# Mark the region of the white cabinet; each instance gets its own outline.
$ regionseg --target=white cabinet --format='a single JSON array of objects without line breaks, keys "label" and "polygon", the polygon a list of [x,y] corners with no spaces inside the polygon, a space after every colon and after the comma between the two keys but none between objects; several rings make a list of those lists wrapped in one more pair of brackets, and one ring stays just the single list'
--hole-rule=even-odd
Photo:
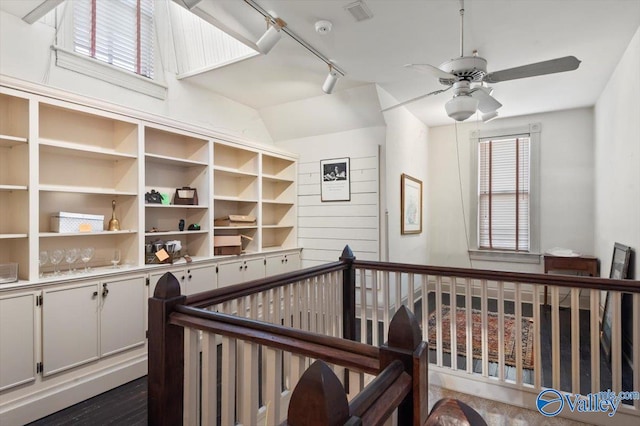
[{"label": "white cabinet", "polygon": [[101,299],[100,322],[100,356],[106,356],[145,343],[145,306],[147,298],[146,280],[144,276],[134,277],[101,281],[99,290]]},{"label": "white cabinet", "polygon": [[99,351],[98,320],[100,300],[97,281],[91,281],[80,284],[43,290],[42,322],[43,366],[43,375],[45,376],[68,369],[93,360],[98,359]]},{"label": "white cabinet", "polygon": [[217,280],[216,265],[205,265],[203,266],[191,266],[186,268],[185,295],[189,295],[215,289],[217,286]]},{"label": "white cabinet", "polygon": [[168,272],[172,273],[180,283],[181,294],[185,294],[186,271],[182,266],[181,268],[177,268],[167,269],[161,271],[155,272],[149,274],[149,282],[148,297],[153,297],[157,283],[164,274]]},{"label": "white cabinet", "polygon": [[218,266],[218,287],[223,287],[265,277],[264,257],[260,257],[258,258],[243,259],[230,262],[220,263]]},{"label": "white cabinet", "polygon": [[0,298],[0,391],[7,389],[14,386],[30,382],[35,380],[36,348],[36,303],[37,297],[36,293],[23,293]]},{"label": "white cabinet", "polygon": [[291,272],[300,268],[300,252],[296,251],[282,254],[266,255],[265,262],[266,276],[271,276]]}]

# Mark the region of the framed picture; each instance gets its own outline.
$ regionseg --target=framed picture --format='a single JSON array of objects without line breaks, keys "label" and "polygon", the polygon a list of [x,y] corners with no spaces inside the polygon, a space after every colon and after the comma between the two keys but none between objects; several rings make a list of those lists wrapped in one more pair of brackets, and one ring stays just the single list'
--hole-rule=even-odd
[{"label": "framed picture", "polygon": [[[631,254],[631,248],[616,242],[614,247],[609,278],[614,279],[624,279],[628,278],[628,271]],[[601,300],[604,299],[604,305],[601,317],[601,339],[602,347],[608,359],[610,359],[611,345],[611,334],[612,314],[610,292],[601,292]],[[602,293],[605,293],[603,298]]]},{"label": "framed picture", "polygon": [[422,181],[405,174],[401,174],[401,234],[418,234],[422,232]]},{"label": "framed picture", "polygon": [[320,164],[321,174],[321,201],[350,201],[350,158],[345,158],[321,160]]}]

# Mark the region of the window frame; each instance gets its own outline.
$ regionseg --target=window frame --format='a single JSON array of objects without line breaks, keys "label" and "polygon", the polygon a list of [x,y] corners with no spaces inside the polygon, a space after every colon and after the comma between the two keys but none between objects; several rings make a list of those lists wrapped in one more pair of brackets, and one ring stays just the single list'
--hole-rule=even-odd
[{"label": "window frame", "polygon": [[[471,156],[470,215],[470,239],[469,256],[473,260],[526,263],[540,263],[540,143],[541,123],[533,123],[528,125],[508,128],[499,128],[488,130],[475,130],[470,133]],[[528,134],[530,139],[530,174],[529,179],[530,183],[529,202],[529,252],[479,248],[479,195],[478,191],[479,185],[479,167],[478,160],[479,143],[482,139],[491,138],[502,138],[524,134]]]},{"label": "window frame", "polygon": [[74,22],[73,3],[65,2],[63,7],[65,8],[58,16],[56,20],[59,29],[56,40],[52,47],[56,55],[56,66],[86,75],[115,85],[163,100],[167,97],[168,86],[161,80],[163,71],[158,52],[158,42],[155,28],[157,23],[160,1],[154,1],[154,35],[153,39],[154,59],[154,78],[149,78],[97,59],[75,52],[74,47]]}]

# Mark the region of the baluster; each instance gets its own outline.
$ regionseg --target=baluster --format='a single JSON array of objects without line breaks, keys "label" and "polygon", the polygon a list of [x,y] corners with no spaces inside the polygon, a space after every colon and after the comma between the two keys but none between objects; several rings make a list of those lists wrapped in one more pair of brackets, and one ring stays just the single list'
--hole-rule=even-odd
[{"label": "baluster", "polygon": [[580,394],[580,298],[579,300],[580,290],[576,288],[572,288],[570,293],[571,297],[571,357],[572,361],[571,372],[572,393],[576,394]]},{"label": "baluster", "polygon": [[200,370],[199,365],[199,330],[187,328],[184,334],[185,343],[184,344],[184,402],[183,425],[196,425],[198,422],[198,413],[199,391],[198,387]]},{"label": "baluster", "polygon": [[443,364],[443,341],[442,318],[442,276],[437,276],[435,286],[435,300],[436,322],[436,365],[442,368]]},{"label": "baluster", "polygon": [[208,333],[203,333],[202,340],[202,402],[201,406],[202,424],[207,425],[216,424],[217,418],[217,366],[220,361],[217,356],[217,344],[219,340],[216,335]]},{"label": "baluster", "polygon": [[622,390],[622,349],[621,322],[621,293],[618,291],[610,292],[609,309],[611,309],[611,351],[610,356],[611,360],[612,382],[612,391],[619,392]]},{"label": "baluster", "polygon": [[242,349],[238,355],[238,365],[242,366],[238,371],[238,393],[240,396],[237,402],[239,422],[245,425],[253,425],[257,424],[258,403],[258,345],[247,341],[242,341]]},{"label": "baluster", "polygon": [[466,369],[467,373],[473,373],[473,364],[474,360],[472,355],[473,353],[473,332],[472,334],[473,326],[472,328],[473,320],[472,312],[473,304],[473,293],[472,280],[468,278],[465,281],[465,305],[467,330],[468,330],[466,337],[466,354],[467,352],[466,361]]},{"label": "baluster", "polygon": [[421,276],[421,294],[420,298],[422,303],[422,331],[423,335],[422,340],[428,342],[429,340],[429,336],[428,319],[429,315],[428,308],[428,284],[429,276],[425,274]]},{"label": "baluster", "polygon": [[[372,326],[371,330],[372,340],[372,346],[378,346],[378,335],[377,331],[378,327],[378,271],[372,269]],[[385,298],[387,304],[388,302],[388,298]]]},{"label": "baluster", "polygon": [[267,424],[272,425],[280,424],[282,422],[281,415],[281,409],[282,389],[281,385],[282,381],[282,363],[283,359],[281,350],[279,350],[264,346],[263,349],[263,369],[265,378],[264,383],[263,402],[267,407]]},{"label": "baluster", "polygon": [[450,367],[453,370],[457,370],[457,283],[455,277],[449,277],[449,295],[450,317],[449,325],[450,329],[450,354],[451,358]]},{"label": "baluster", "polygon": [[600,328],[601,294],[601,290],[593,289],[590,292],[590,346],[591,368],[591,392],[594,393],[601,391],[600,378],[601,371],[600,370]]},{"label": "baluster", "polygon": [[366,270],[362,269],[360,271],[360,343],[367,343],[367,293],[366,274]]},{"label": "baluster", "polygon": [[222,337],[222,364],[221,409],[221,423],[224,425],[231,425],[236,423],[235,418],[236,394],[236,357],[237,353],[236,348],[236,339],[226,337]]},{"label": "baluster", "polygon": [[[399,272],[394,273],[395,289],[395,300],[394,307],[395,305],[394,313],[397,312],[402,304],[402,275],[404,275]],[[385,327],[384,329],[386,334],[388,328],[388,322],[385,322]],[[387,283],[391,284],[388,278],[388,272],[387,274]]]},{"label": "baluster", "polygon": [[415,312],[414,293],[415,289],[414,282],[415,276],[413,273],[409,273],[411,274],[408,274],[408,284],[407,305],[408,307],[411,312]]},{"label": "baluster", "polygon": [[498,298],[497,305],[498,313],[497,311],[498,319],[498,372],[497,376],[500,382],[505,381],[505,364],[504,341],[504,336],[505,332],[504,328],[504,282],[500,281],[497,284]]},{"label": "baluster", "polygon": [[[634,369],[636,372],[633,379],[633,389],[639,391],[640,391],[640,375],[638,372],[640,368],[640,293],[635,293],[632,297],[632,309],[633,315],[632,322],[635,326],[633,327],[632,346],[632,358]],[[633,404],[636,410],[640,410],[640,399],[636,399]]]},{"label": "baluster", "polygon": [[[383,321],[383,333],[387,333],[391,317],[391,301],[390,297],[391,291],[391,281],[389,271],[384,271],[380,273],[382,279],[380,283],[381,290],[383,297],[383,305],[382,309]],[[381,344],[378,331],[378,324],[376,321],[376,325],[373,331],[376,337],[376,342],[374,346]],[[397,311],[400,305],[399,300],[397,296],[398,292],[396,290],[396,300],[394,303],[394,309]],[[398,275],[397,272],[394,276],[396,289],[398,288]]]},{"label": "baluster", "polygon": [[522,365],[523,365],[522,352],[522,340],[518,337],[522,336],[522,306],[521,287],[520,283],[515,283],[515,332],[516,340],[515,338],[516,356],[516,365],[515,378],[516,384],[521,385],[523,376]]},{"label": "baluster", "polygon": [[550,290],[551,294],[551,329],[552,337],[551,341],[552,363],[552,387],[555,389],[560,390],[560,332],[559,309],[559,290],[557,286],[551,286]]},{"label": "baluster", "polygon": [[[282,291],[283,293],[283,325],[288,327],[292,327],[292,312],[291,308],[292,304],[292,289],[295,285],[295,283],[285,286]],[[284,384],[285,388],[290,390],[294,388],[291,387],[291,373],[290,369],[291,363],[291,354],[288,352],[283,352],[283,370]]]},{"label": "baluster", "polygon": [[488,321],[487,315],[488,309],[487,305],[488,303],[488,284],[487,280],[481,280],[482,289],[481,290],[481,326],[482,356],[482,374],[484,377],[488,377]]},{"label": "baluster", "polygon": [[541,351],[541,318],[540,311],[541,307],[540,300],[540,295],[541,291],[544,286],[537,285],[533,285],[533,298],[532,302],[533,308],[533,320],[534,342],[534,388],[537,390],[541,389],[542,383],[542,374]]}]

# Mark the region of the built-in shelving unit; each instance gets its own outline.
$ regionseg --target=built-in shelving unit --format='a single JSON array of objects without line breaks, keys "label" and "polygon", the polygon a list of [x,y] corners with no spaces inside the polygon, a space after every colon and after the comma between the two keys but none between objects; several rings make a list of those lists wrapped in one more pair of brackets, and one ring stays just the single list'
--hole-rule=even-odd
[{"label": "built-in shelving unit", "polygon": [[0,218],[0,239],[2,243],[0,247],[0,263],[18,263],[18,278],[24,280],[28,279],[29,273],[28,268],[29,246],[28,242],[29,228],[29,217],[27,213],[29,209],[29,128],[29,102],[27,98],[0,93]]},{"label": "built-in shelving unit", "polygon": [[[145,192],[156,191],[165,195],[167,204],[145,203],[145,243],[151,243],[158,240],[180,240],[182,249],[181,253],[187,253],[192,256],[210,256],[213,250],[207,242],[209,238],[210,220],[209,210],[210,206],[210,176],[209,167],[211,155],[210,141],[185,132],[162,128],[145,126]],[[190,205],[176,205],[175,193],[177,188],[191,187],[197,191],[198,204]],[[188,231],[188,226],[198,224],[200,230]],[[184,228],[180,232],[179,223],[184,220]]]},{"label": "built-in shelving unit", "polygon": [[[246,253],[295,248],[296,244],[296,159],[286,154],[241,142],[219,139],[218,135],[168,120],[154,121],[132,110],[131,115],[121,108],[116,111],[76,97],[55,96],[3,85],[0,89],[0,216],[0,263],[18,263],[20,280],[39,281],[38,252],[60,249],[95,247],[95,254],[90,263],[94,269],[109,265],[115,249],[121,252],[121,264],[143,266],[147,244],[159,241],[180,240],[182,248],[181,253],[200,259],[214,258],[214,235],[244,235],[243,244]],[[60,212],[78,213],[103,216],[102,232],[53,232],[51,216]],[[237,226],[214,226],[215,219],[231,215],[254,216],[255,222]],[[176,190],[185,187],[197,189],[198,203],[193,205],[177,203],[174,197]],[[153,190],[165,195],[165,201],[160,204],[146,202],[145,194]],[[107,231],[114,201],[121,230]],[[42,270],[49,273],[52,267],[49,262]],[[194,230],[187,229],[194,224],[200,225]],[[185,227],[179,230],[182,219]]]}]

